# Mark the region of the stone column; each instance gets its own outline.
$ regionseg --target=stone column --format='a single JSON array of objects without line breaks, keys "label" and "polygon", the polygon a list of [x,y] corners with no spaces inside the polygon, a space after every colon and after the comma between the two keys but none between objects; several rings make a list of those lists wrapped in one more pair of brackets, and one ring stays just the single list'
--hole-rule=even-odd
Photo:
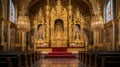
[{"label": "stone column", "polygon": [[101,40],[101,34],[102,36],[101,32],[103,31],[100,31],[99,34],[99,40],[100,46],[102,46],[101,43],[102,45]]},{"label": "stone column", "polygon": [[115,21],[112,21],[113,29],[113,37],[112,42],[113,40],[112,45],[112,49],[114,52],[116,48],[115,39]]},{"label": "stone column", "polygon": [[8,43],[7,48],[8,46],[8,51],[12,50],[11,49],[10,40],[10,27],[11,23],[8,23]]},{"label": "stone column", "polygon": [[4,50],[4,28],[3,30],[4,26],[4,21],[2,17],[1,19],[1,27],[0,25],[1,29],[1,40],[0,47],[1,49],[0,50]]},{"label": "stone column", "polygon": [[96,45],[96,39],[97,41],[96,36],[96,32],[94,30],[93,35],[94,42],[93,43],[95,47]]},{"label": "stone column", "polygon": [[99,40],[99,31],[96,32],[96,37],[97,41],[96,42],[98,47],[100,43]]},{"label": "stone column", "polygon": [[1,40],[1,45],[4,46],[4,19],[1,23],[2,27],[1,25],[2,29]]},{"label": "stone column", "polygon": [[22,32],[22,51],[25,51],[25,46],[26,48],[25,44],[26,46],[25,41],[25,32]]},{"label": "stone column", "polygon": [[97,48],[101,46],[100,35],[101,35],[99,30],[97,31],[95,31],[94,34],[94,46],[98,47],[96,48],[99,49]]},{"label": "stone column", "polygon": [[118,25],[119,23],[118,27],[119,25],[119,30],[118,41],[118,50],[120,50],[120,8],[119,6],[118,15],[119,13],[118,18]]},{"label": "stone column", "polygon": [[118,19],[119,29],[118,41],[118,50],[120,50],[119,48],[120,44],[120,19]]},{"label": "stone column", "polygon": [[18,30],[18,44],[20,44],[20,32]]},{"label": "stone column", "polygon": [[34,46],[34,51],[38,50],[36,48],[36,47],[38,43],[38,42],[35,41],[38,40],[38,36],[37,25],[35,25],[34,28],[35,28],[34,39],[35,39],[34,42],[35,43]]}]

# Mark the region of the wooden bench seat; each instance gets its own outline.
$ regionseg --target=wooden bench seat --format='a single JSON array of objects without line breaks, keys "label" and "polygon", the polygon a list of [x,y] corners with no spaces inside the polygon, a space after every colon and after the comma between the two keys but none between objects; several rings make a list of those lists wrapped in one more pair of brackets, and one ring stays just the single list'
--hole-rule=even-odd
[{"label": "wooden bench seat", "polygon": [[[84,52],[79,52],[79,60],[86,64],[88,67],[104,67],[102,66],[106,67],[110,67],[111,64],[114,65],[117,65],[115,64],[119,65],[120,61],[120,54],[117,50],[116,52],[110,51],[105,51],[107,52],[101,51],[82,51]],[[113,66],[113,67],[114,67],[115,66]]]},{"label": "wooden bench seat", "polygon": [[12,63],[10,58],[8,57],[9,58],[3,57],[1,58],[0,56],[0,66],[7,67],[13,67],[11,63]]},{"label": "wooden bench seat", "polygon": [[[2,58],[6,58],[5,59],[9,57],[11,59],[12,63],[13,66],[11,67],[24,67],[22,66],[27,67],[31,67],[31,65],[32,65],[38,61],[40,60],[40,58],[41,52],[35,52],[29,51],[31,52],[0,52],[0,56],[1,60]],[[1,61],[1,63],[2,63],[2,62]]]}]

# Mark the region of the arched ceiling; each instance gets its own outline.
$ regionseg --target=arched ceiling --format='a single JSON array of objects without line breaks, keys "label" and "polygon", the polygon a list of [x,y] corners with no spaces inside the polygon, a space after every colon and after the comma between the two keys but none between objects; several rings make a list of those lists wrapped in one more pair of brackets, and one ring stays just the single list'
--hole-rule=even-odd
[{"label": "arched ceiling", "polygon": [[[26,7],[27,9],[28,14],[36,14],[38,11],[40,7],[45,7],[46,3],[46,0],[13,0],[14,3],[16,8],[17,8],[18,11],[21,11],[23,7]],[[72,5],[76,8],[77,7],[79,7],[80,10],[83,15],[87,15],[87,16],[91,15],[92,11],[92,7],[90,2],[88,1],[90,0],[71,0],[72,1]],[[105,4],[105,1],[107,0],[97,0],[100,4],[101,6],[101,8],[102,10]],[[64,6],[68,5],[68,2],[69,0],[61,0],[64,5]],[[55,5],[55,2],[58,0],[48,0],[50,1],[50,5]],[[26,6],[24,5],[27,4]]]},{"label": "arched ceiling", "polygon": [[[83,0],[71,0],[73,2],[71,2],[73,7],[75,8],[79,8],[82,14],[85,15],[90,15],[91,11],[91,7],[89,1]],[[42,8],[45,7],[46,3],[47,4],[46,0],[39,0],[35,3],[31,5],[33,6],[30,6],[29,10],[30,12],[28,13],[33,14],[34,14],[38,11],[41,6]],[[69,0],[61,0],[63,5],[63,6],[67,7],[69,2],[68,3]],[[50,6],[55,6],[57,0],[50,0]]]},{"label": "arched ceiling", "polygon": [[[15,5],[16,8],[17,6],[19,12],[21,9],[22,7],[23,9],[23,6],[27,7],[29,13],[29,9],[31,11],[34,12],[34,10],[32,11],[32,9],[33,9],[37,8],[36,9],[40,7],[41,6],[45,6],[46,4],[46,0],[13,0],[13,1]],[[92,7],[90,2],[88,1],[90,0],[71,0],[72,1],[72,5],[76,6],[77,5],[80,9],[81,10],[82,10],[83,15],[84,13],[89,14],[89,10],[90,11]],[[103,8],[106,0],[96,0],[100,3],[101,7],[102,8]],[[62,3],[68,5],[68,1],[70,0],[62,0],[64,2]],[[54,4],[55,1],[58,1],[56,0],[49,0],[51,4]],[[24,5],[27,4],[27,6]],[[35,7],[36,8],[34,8],[34,7]]]}]

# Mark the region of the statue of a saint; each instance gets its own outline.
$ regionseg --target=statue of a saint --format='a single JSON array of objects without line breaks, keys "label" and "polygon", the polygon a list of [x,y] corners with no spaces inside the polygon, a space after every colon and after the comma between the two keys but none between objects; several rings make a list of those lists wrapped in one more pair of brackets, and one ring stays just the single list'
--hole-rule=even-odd
[{"label": "statue of a saint", "polygon": [[57,15],[61,15],[62,11],[63,7],[62,9],[61,1],[59,0],[57,2],[57,4],[55,9],[57,14]]},{"label": "statue of a saint", "polygon": [[53,10],[52,8],[52,13],[53,11],[55,15],[56,14],[58,16],[59,16],[63,15],[66,10],[66,9],[62,7],[61,0],[57,0],[57,4]]},{"label": "statue of a saint", "polygon": [[78,7],[76,10],[76,18],[80,18],[80,13]]},{"label": "statue of a saint", "polygon": [[74,27],[74,39],[80,39],[80,25],[76,24]]},{"label": "statue of a saint", "polygon": [[39,25],[38,30],[38,39],[43,39],[44,34],[43,27],[42,25]]},{"label": "statue of a saint", "polygon": [[57,25],[59,26],[56,26],[55,35],[56,39],[61,39],[63,31],[62,30],[61,26]]},{"label": "statue of a saint", "polygon": [[51,16],[60,16],[58,17],[62,16],[66,16],[67,15],[67,11],[66,8],[63,7],[61,3],[61,0],[57,0],[57,3],[55,7],[53,8],[52,8],[51,12]]},{"label": "statue of a saint", "polygon": [[76,40],[77,40],[81,39],[78,37],[80,36],[79,33],[76,33]]}]

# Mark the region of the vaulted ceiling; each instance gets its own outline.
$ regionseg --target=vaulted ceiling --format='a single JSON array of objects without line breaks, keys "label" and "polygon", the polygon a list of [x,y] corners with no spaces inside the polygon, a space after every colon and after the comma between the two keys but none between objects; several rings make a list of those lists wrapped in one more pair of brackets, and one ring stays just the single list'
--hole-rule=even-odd
[{"label": "vaulted ceiling", "polygon": [[[89,5],[87,4],[82,0],[72,0],[72,4],[74,8],[79,8],[84,15],[90,15],[91,7],[89,6],[90,4]],[[44,8],[47,3],[45,0],[41,0],[37,1],[33,6],[31,6],[29,10],[30,10],[30,13],[35,14],[36,12],[37,11],[38,11],[40,7],[43,8]],[[68,5],[68,1],[70,0],[61,0],[64,7],[67,7]],[[55,6],[57,0],[50,0],[50,6]],[[89,2],[88,1],[88,3],[89,3]]]},{"label": "vaulted ceiling", "polygon": [[[46,2],[47,0],[13,0],[13,1],[15,5],[18,10],[18,11],[22,11],[23,9],[21,8],[26,7],[27,9],[27,11],[29,15],[32,14],[36,14],[41,6],[42,8],[46,6],[45,5],[48,3]],[[83,15],[88,15],[86,16],[91,15],[92,11],[92,7],[90,2],[88,1],[90,0],[71,0],[72,2],[73,7],[76,8],[78,7]],[[101,7],[102,9],[106,0],[97,0],[99,3]],[[61,0],[64,6],[67,6],[68,5],[68,1],[70,0]],[[57,0],[49,0],[50,1],[50,5],[53,6],[55,5]]]}]

